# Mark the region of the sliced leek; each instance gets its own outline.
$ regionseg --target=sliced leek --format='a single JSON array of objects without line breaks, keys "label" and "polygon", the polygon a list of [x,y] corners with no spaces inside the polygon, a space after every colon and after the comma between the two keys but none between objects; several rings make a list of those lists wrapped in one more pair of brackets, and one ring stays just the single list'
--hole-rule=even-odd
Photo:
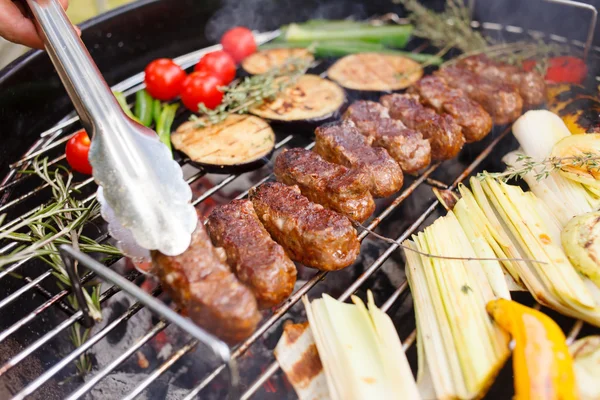
[{"label": "sliced leek", "polygon": [[[454,260],[429,257],[407,250],[406,271],[414,301],[417,324],[417,341],[419,360],[418,387],[423,398],[450,399],[468,399],[482,396],[508,357],[508,336],[493,324],[485,310],[486,303],[497,296],[490,282],[490,276],[480,261]],[[477,257],[477,253],[454,213],[450,211],[446,217],[440,218],[422,232],[403,243],[407,247],[429,254],[468,258]],[[489,252],[489,247],[482,246],[485,252]]]},{"label": "sliced leek", "polygon": [[420,399],[414,379],[396,331],[390,318],[376,307],[371,292],[368,296],[368,309],[358,297],[352,296],[353,304],[340,302],[327,295],[310,303],[305,295],[303,299],[310,325],[327,379],[331,399],[355,400],[370,399],[388,399],[403,398],[413,400]]}]

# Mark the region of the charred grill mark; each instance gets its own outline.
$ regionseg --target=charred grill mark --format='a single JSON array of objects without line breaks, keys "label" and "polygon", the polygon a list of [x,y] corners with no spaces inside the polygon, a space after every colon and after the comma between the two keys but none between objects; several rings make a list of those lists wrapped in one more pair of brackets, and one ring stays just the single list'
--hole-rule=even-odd
[{"label": "charred grill mark", "polygon": [[302,354],[299,360],[294,363],[287,375],[288,378],[293,385],[304,387],[308,386],[313,378],[319,374],[323,369],[323,367],[315,344],[311,344]]}]

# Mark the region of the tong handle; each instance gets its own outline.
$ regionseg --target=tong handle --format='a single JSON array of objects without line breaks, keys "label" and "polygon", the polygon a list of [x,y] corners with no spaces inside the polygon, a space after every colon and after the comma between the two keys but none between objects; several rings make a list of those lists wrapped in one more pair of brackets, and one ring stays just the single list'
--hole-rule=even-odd
[{"label": "tong handle", "polygon": [[58,0],[26,0],[28,6],[31,11],[38,32],[42,38],[46,49],[73,103],[85,129],[92,135],[98,131],[96,124],[116,118],[122,119],[126,117],[79,36],[72,25]]}]

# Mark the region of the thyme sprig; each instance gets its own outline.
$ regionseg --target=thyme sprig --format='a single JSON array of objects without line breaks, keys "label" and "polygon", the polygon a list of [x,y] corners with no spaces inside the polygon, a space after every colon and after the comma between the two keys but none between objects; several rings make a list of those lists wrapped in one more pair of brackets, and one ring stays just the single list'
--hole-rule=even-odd
[{"label": "thyme sprig", "polygon": [[192,115],[190,119],[196,122],[195,126],[200,128],[221,122],[227,118],[230,114],[243,114],[248,112],[250,108],[259,106],[265,102],[274,100],[276,96],[295,83],[308,69],[311,62],[305,59],[299,58],[290,58],[282,65],[274,68],[263,74],[245,77],[244,79],[232,85],[220,88],[224,93],[223,102],[213,110],[208,109],[202,102],[199,107],[200,117]]},{"label": "thyme sprig", "polygon": [[[505,182],[514,179],[523,179],[527,174],[532,173],[536,180],[539,181],[548,178],[551,173],[555,171],[564,170],[567,168],[576,168],[584,170],[591,173],[600,172],[600,156],[596,153],[583,152],[582,155],[563,157],[549,157],[540,161],[535,161],[532,157],[521,154],[517,154],[516,165],[508,165],[506,171],[498,173],[485,173],[485,175]],[[484,177],[484,174],[479,175]]]},{"label": "thyme sprig", "polygon": [[[101,244],[83,234],[84,226],[100,215],[100,206],[95,199],[88,204],[73,196],[78,193],[73,184],[73,176],[67,168],[59,165],[52,172],[48,168],[48,159],[35,159],[32,165],[33,170],[24,172],[35,174],[51,187],[52,195],[51,201],[43,206],[33,214],[16,224],[8,224],[0,228],[0,239],[10,239],[21,244],[5,255],[0,255],[0,267],[17,262],[35,258],[39,259],[51,266],[59,287],[64,289],[72,285],[59,253],[58,246],[62,244],[69,244],[85,253],[102,253],[113,257],[120,256],[121,252],[115,247],[109,244]],[[102,319],[100,300],[100,283],[92,283],[83,287],[83,293],[92,318],[97,321]],[[90,333],[88,329],[82,331],[82,327],[77,323],[72,326],[71,338],[74,345],[78,347],[86,341]],[[88,355],[82,355],[75,364],[80,374],[89,371],[92,365]],[[75,297],[72,293],[67,299],[74,310],[80,309]],[[77,262],[73,265],[77,268]]]}]

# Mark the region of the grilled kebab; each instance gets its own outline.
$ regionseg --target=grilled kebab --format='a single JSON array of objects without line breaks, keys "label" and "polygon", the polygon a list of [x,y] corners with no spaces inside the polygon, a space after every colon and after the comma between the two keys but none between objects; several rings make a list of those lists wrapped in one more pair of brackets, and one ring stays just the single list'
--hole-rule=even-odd
[{"label": "grilled kebab", "polygon": [[401,121],[409,128],[419,131],[431,144],[431,155],[433,160],[446,160],[454,157],[458,154],[465,142],[465,140],[460,127],[450,115],[446,114],[439,115],[433,110],[422,105],[417,95],[405,94],[392,94],[383,96],[380,100],[384,107],[388,108],[390,116]]},{"label": "grilled kebab", "polygon": [[532,71],[528,72],[511,65],[491,59],[485,55],[481,54],[467,57],[460,60],[457,64],[458,66],[469,70],[484,78],[497,83],[509,83],[513,85],[522,98],[524,106],[528,108],[534,107],[541,104],[545,101],[546,93],[546,85],[542,76],[537,73]]},{"label": "grilled kebab", "polygon": [[351,121],[342,121],[324,125],[316,129],[315,134],[316,138],[314,151],[328,161],[343,165],[363,172],[370,180],[370,191],[374,197],[386,197],[401,189],[403,182],[403,174],[399,165],[388,153],[384,148],[371,147],[369,142],[373,140],[362,135]]},{"label": "grilled kebab", "polygon": [[258,217],[271,235],[286,251],[291,258],[307,266],[326,271],[339,270],[352,264],[358,256],[360,247],[356,232],[351,222],[348,218],[311,201],[300,193],[300,189],[296,186],[290,186],[277,182],[268,182],[250,190],[249,195]]},{"label": "grilled kebab", "polygon": [[470,98],[481,105],[492,117],[496,124],[505,124],[513,122],[521,115],[523,107],[523,99],[517,92],[512,85],[495,82],[476,74],[469,70],[456,66],[449,66],[441,69],[434,74],[443,79],[448,86],[460,89]]},{"label": "grilled kebab", "polygon": [[482,140],[491,131],[493,124],[491,117],[479,104],[468,98],[462,90],[449,87],[441,78],[434,76],[428,76],[419,80],[411,87],[410,92],[418,94],[420,100],[423,104],[432,108],[439,114],[446,113],[452,116],[461,128],[467,143]]},{"label": "grilled kebab", "polygon": [[278,304],[284,300],[292,293],[296,279],[296,267],[286,254],[281,246],[273,241],[256,215],[251,200],[234,200],[229,203],[216,207],[208,217],[207,228],[214,245],[224,249],[227,256],[227,262],[239,280],[245,284],[251,289],[257,300],[260,308],[269,308]]},{"label": "grilled kebab", "polygon": [[261,318],[255,298],[250,289],[238,280],[225,262],[225,255],[223,250],[212,245],[203,223],[200,220],[193,234],[190,246],[183,254],[176,256],[167,256],[157,251],[152,252],[153,270],[170,296],[197,324],[230,344],[234,344],[246,338],[252,334]]},{"label": "grilled kebab", "polygon": [[288,185],[298,185],[302,194],[311,201],[341,213],[358,222],[363,222],[375,211],[375,204],[372,196],[369,191],[370,185],[369,176],[360,171],[352,169],[326,161],[316,153],[302,148],[296,148],[282,151],[276,159],[274,169],[277,180]]},{"label": "grilled kebab", "polygon": [[361,134],[367,137],[373,146],[385,148],[396,161],[404,172],[413,173],[429,165],[431,161],[431,151],[430,142],[423,138],[422,134],[414,130],[406,128],[401,122],[390,118],[387,109],[379,103],[371,101],[356,101],[348,107],[344,115],[344,119],[352,121],[356,126]]}]

